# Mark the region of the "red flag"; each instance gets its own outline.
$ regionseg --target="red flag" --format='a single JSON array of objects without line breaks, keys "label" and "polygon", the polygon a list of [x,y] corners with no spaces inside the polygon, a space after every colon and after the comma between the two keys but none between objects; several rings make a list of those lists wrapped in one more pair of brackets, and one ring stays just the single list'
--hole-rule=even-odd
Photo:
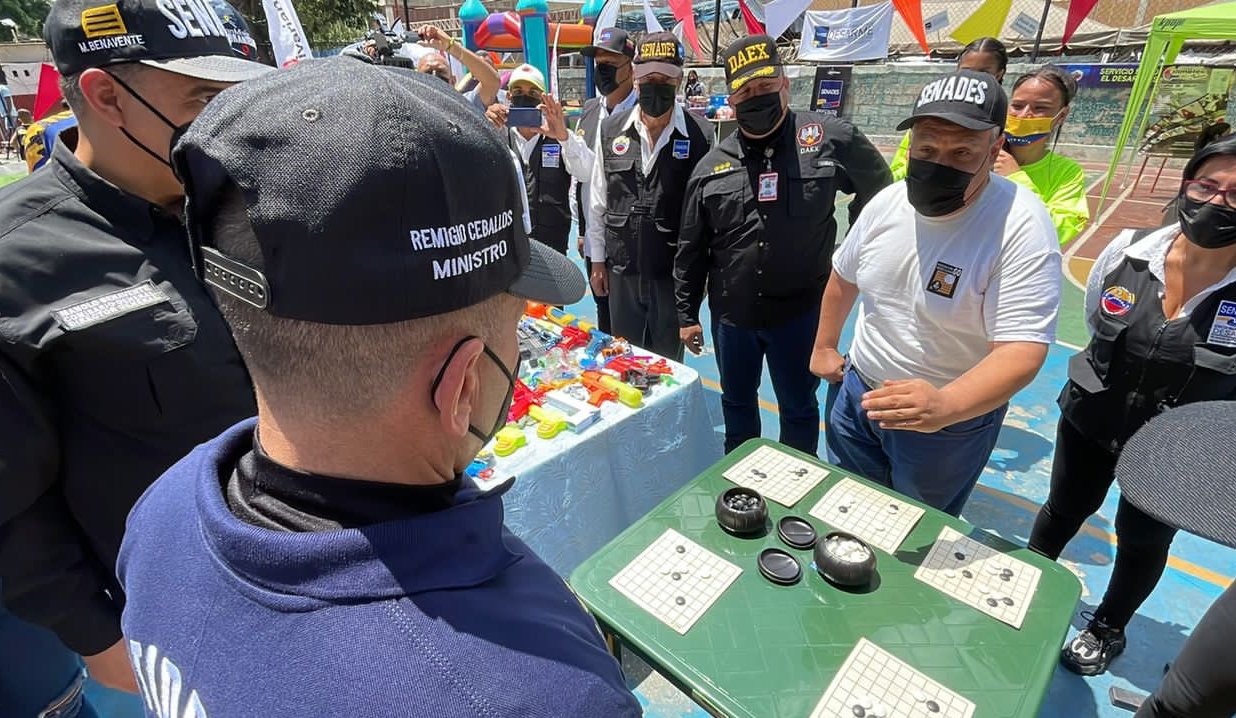
[{"label": "red flag", "polygon": [[1062,39],[1062,43],[1067,44],[1071,37],[1083,21],[1097,4],[1097,0],[1070,0],[1070,2],[1066,24]]},{"label": "red flag", "polygon": [[33,117],[37,120],[41,119],[52,110],[58,108],[62,97],[59,85],[60,75],[52,65],[44,63],[41,67],[36,97],[33,110]]},{"label": "red flag", "polygon": [[744,0],[739,0],[741,13],[745,23],[748,35],[754,35],[765,34],[765,29],[752,12]]},{"label": "red flag", "polygon": [[921,0],[893,0],[894,6],[925,52],[930,52],[925,33],[921,9]]},{"label": "red flag", "polygon": [[686,39],[694,50],[697,58],[703,58],[704,54],[700,45],[691,0],[666,0],[673,13],[675,20],[683,23],[683,29]]}]

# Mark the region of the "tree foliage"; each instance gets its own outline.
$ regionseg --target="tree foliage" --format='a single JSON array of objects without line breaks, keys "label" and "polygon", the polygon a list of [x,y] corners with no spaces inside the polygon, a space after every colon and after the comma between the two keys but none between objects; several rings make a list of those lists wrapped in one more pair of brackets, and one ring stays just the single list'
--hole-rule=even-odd
[{"label": "tree foliage", "polygon": [[[336,48],[357,41],[366,32],[369,18],[378,7],[372,0],[291,0],[312,47],[316,49]],[[269,37],[269,32],[260,0],[232,0],[247,19],[255,37],[264,39]],[[13,0],[0,0],[1,4]]]},{"label": "tree foliage", "polygon": [[[41,38],[42,25],[50,8],[49,0],[0,0],[0,19],[5,18],[12,19],[17,25],[17,31],[18,39],[24,40],[37,39]],[[12,37],[11,29],[4,27],[0,27],[0,42],[10,41]]]}]

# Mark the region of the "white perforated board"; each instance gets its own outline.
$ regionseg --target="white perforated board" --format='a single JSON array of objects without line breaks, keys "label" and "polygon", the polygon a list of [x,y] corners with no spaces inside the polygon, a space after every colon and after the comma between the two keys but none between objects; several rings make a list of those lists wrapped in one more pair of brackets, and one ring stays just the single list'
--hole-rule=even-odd
[{"label": "white perforated board", "polygon": [[766,498],[787,507],[792,507],[828,476],[828,470],[788,454],[770,446],[761,446],[723,472],[723,477],[742,487],[753,489]]},{"label": "white perforated board", "polygon": [[839,481],[822,497],[810,511],[810,515],[836,528],[854,535],[890,554],[895,553],[923,515],[924,510],[901,499],[847,478]]},{"label": "white perforated board", "polygon": [[609,581],[610,585],[645,610],[679,633],[684,635],[743,571],[740,567],[721,558],[672,529],[668,529]]},{"label": "white perforated board", "polygon": [[865,638],[861,637],[812,713],[810,718],[852,718],[856,716],[867,718],[972,718],[976,706],[967,699],[948,689],[896,658]]},{"label": "white perforated board", "polygon": [[946,525],[942,530],[923,563],[915,572],[915,578],[1003,622],[1020,629],[1041,577],[1041,570],[964,535]]}]

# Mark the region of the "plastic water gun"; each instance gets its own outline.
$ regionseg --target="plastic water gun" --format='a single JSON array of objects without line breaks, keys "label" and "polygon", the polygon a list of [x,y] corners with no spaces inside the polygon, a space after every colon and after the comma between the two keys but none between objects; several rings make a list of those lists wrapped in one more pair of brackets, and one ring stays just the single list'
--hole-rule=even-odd
[{"label": "plastic water gun", "polygon": [[614,340],[612,336],[594,327],[589,333],[589,341],[584,352],[590,357],[596,357],[600,351],[611,344]]},{"label": "plastic water gun", "polygon": [[568,427],[566,419],[561,413],[544,407],[539,404],[533,404],[529,406],[528,413],[535,421],[539,422],[536,432],[538,437],[542,439],[552,439]]},{"label": "plastic water gun", "polygon": [[528,385],[521,380],[516,380],[511,406],[507,418],[508,424],[517,422],[530,413],[532,406],[540,406],[544,391],[531,389]]},{"label": "plastic water gun", "polygon": [[637,389],[646,396],[651,390],[651,386],[660,378],[650,374],[646,365],[630,357],[615,357],[605,363],[606,369],[615,373],[626,383]]},{"label": "plastic water gun", "polygon": [[565,327],[570,326],[577,321],[575,315],[567,313],[562,310],[552,306],[547,306],[545,309],[545,319],[560,327]]},{"label": "plastic water gun", "polygon": [[499,431],[495,436],[495,444],[493,449],[493,453],[498,456],[505,457],[511,455],[520,448],[526,445],[527,440],[523,432],[518,426],[508,425]]},{"label": "plastic water gun", "polygon": [[562,339],[557,344],[558,347],[568,351],[583,347],[589,343],[590,335],[585,331],[575,326],[568,325],[563,327],[561,331],[562,335]]},{"label": "plastic water gun", "polygon": [[589,402],[598,405],[604,398],[599,401],[593,401],[598,391],[612,393],[619,402],[631,408],[639,408],[642,404],[642,393],[637,389],[624,383],[615,377],[593,371],[586,371],[581,374],[580,380],[593,394]]},{"label": "plastic water gun", "polygon": [[526,303],[525,314],[530,317],[537,319],[546,319],[546,312],[550,308],[546,305],[530,301]]}]

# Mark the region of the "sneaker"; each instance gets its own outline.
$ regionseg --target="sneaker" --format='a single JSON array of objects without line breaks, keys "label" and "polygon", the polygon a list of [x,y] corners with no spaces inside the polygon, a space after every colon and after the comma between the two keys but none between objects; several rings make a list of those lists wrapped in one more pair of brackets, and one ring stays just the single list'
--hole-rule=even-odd
[{"label": "sneaker", "polygon": [[1089,612],[1085,612],[1081,615],[1089,620],[1088,626],[1077,634],[1061,651],[1061,662],[1066,668],[1075,673],[1086,676],[1098,675],[1106,672],[1111,661],[1122,653],[1126,646],[1126,638],[1123,629],[1109,626]]}]

